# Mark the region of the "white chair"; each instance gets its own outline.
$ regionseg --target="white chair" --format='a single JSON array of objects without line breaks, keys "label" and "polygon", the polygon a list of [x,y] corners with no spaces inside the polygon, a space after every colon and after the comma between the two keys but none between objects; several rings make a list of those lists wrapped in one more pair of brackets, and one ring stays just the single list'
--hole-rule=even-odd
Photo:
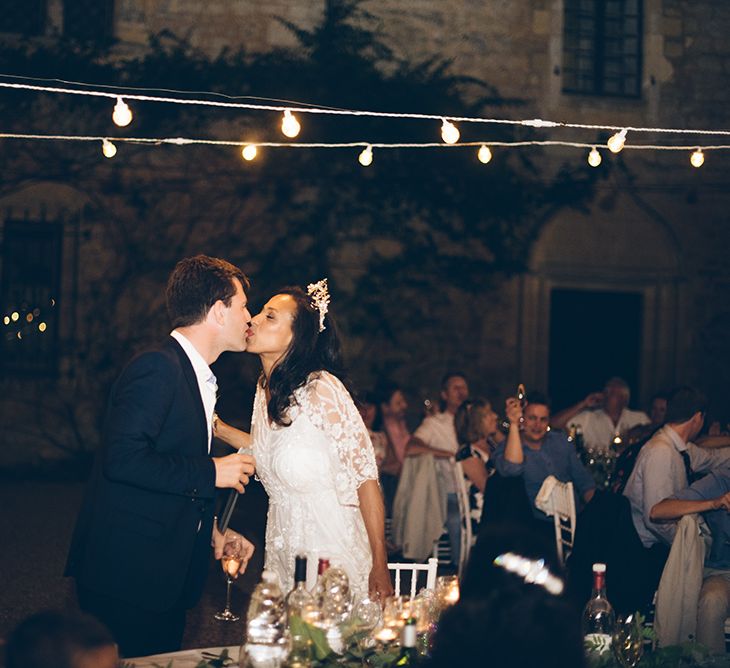
[{"label": "white chair", "polygon": [[[456,462],[454,458],[450,458],[451,468],[459,508],[460,520],[460,558],[457,566],[459,578],[461,577],[465,568],[473,542],[469,498],[467,484],[461,463]],[[434,545],[432,556],[437,559],[440,565],[449,566],[453,562],[450,536],[445,526],[444,531]]]},{"label": "white chair", "polygon": [[467,483],[461,462],[455,462],[454,471],[460,515],[461,525],[460,544],[460,557],[458,567],[458,572],[459,578],[461,578],[469,557],[473,541],[471,515]]},{"label": "white chair", "polygon": [[535,501],[535,506],[554,519],[556,546],[558,557],[564,564],[573,549],[573,545],[576,523],[576,514],[574,490],[572,482],[562,483],[553,476],[548,476],[543,483]]},{"label": "white chair", "polygon": [[401,573],[405,572],[410,573],[410,597],[413,598],[416,596],[418,584],[418,577],[420,573],[425,572],[426,576],[426,581],[425,588],[431,590],[435,589],[438,564],[438,559],[431,557],[426,564],[414,563],[388,563],[389,570],[395,572],[395,579],[394,590],[397,595],[401,595]]}]

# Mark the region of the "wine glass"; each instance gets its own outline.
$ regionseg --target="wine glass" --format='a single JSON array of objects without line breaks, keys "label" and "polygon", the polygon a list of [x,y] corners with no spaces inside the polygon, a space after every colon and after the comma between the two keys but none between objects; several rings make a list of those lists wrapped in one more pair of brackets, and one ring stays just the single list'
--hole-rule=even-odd
[{"label": "wine glass", "polygon": [[643,653],[643,636],[641,624],[632,613],[624,619],[620,617],[617,622],[613,636],[611,645],[613,653],[616,659],[623,668],[634,668],[639,662]]},{"label": "wine glass", "polygon": [[221,559],[221,564],[226,577],[226,602],[224,610],[218,612],[214,614],[215,619],[222,621],[233,622],[240,620],[240,616],[232,612],[231,607],[231,587],[233,578],[237,576],[240,568],[243,562],[243,546],[242,537],[237,534],[232,534],[226,537],[226,541],[223,548],[223,555]]}]

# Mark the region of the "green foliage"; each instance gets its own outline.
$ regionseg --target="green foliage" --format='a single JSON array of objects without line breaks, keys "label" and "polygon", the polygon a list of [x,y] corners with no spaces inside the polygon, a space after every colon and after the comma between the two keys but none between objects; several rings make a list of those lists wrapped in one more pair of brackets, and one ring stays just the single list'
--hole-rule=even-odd
[{"label": "green foliage", "polygon": [[[541,152],[497,151],[490,165],[480,165],[473,149],[376,150],[373,166],[361,168],[355,150],[261,150],[257,161],[243,165],[237,150],[206,147],[152,147],[121,144],[114,160],[102,159],[99,144],[5,141],[0,147],[4,173],[0,196],[12,195],[38,182],[73,188],[78,204],[63,215],[80,237],[78,325],[85,337],[71,343],[71,367],[88,380],[85,397],[101,397],[127,357],[167,328],[161,297],[165,277],[179,257],[200,252],[223,256],[241,265],[252,276],[254,309],[282,284],[303,284],[329,275],[335,313],[355,356],[354,376],[369,380],[384,370],[408,384],[439,375],[446,360],[454,359],[457,366],[476,357],[481,314],[473,302],[505,277],[525,269],[530,249],[544,223],[562,207],[581,207],[590,198],[597,170],[538,164]],[[504,100],[488,82],[454,74],[445,59],[410,64],[397,58],[384,42],[362,0],[326,0],[321,22],[311,30],[287,23],[300,47],[257,54],[226,50],[212,59],[169,33],[156,34],[145,54],[127,60],[95,47],[82,47],[61,41],[0,47],[0,70],[26,76],[65,79],[117,86],[210,91],[215,95],[269,97],[339,107],[455,115],[498,115],[504,104],[519,105],[519,100]],[[111,100],[4,91],[0,100],[6,131],[113,136],[211,136],[252,141],[281,140],[279,115],[149,103],[133,103],[134,122],[125,129],[111,124]],[[439,136],[439,123],[302,115],[301,141],[435,141]],[[460,124],[463,140],[540,137],[539,130]],[[442,327],[458,313],[460,327]]]}]

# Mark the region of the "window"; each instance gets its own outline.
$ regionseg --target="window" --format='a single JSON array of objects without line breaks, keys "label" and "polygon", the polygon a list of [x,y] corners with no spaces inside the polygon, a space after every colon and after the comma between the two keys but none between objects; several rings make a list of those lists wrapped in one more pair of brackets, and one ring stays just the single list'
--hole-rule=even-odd
[{"label": "window", "polygon": [[80,41],[102,43],[110,41],[113,36],[113,16],[114,4],[112,0],[64,0],[63,7],[63,32],[65,36]]},{"label": "window", "polygon": [[0,369],[3,375],[18,375],[39,376],[55,374],[57,366],[57,354],[60,271],[63,230],[61,224],[20,221],[7,221],[4,226],[4,236],[2,248],[2,281],[0,289],[0,316],[3,320],[0,324]]},{"label": "window", "polygon": [[563,83],[563,92],[610,96],[639,97],[641,88],[642,50],[642,0],[564,0]]},{"label": "window", "polygon": [[0,33],[12,33],[30,36],[44,34],[46,25],[47,9],[45,0],[23,0],[22,2],[5,0],[0,2]]}]

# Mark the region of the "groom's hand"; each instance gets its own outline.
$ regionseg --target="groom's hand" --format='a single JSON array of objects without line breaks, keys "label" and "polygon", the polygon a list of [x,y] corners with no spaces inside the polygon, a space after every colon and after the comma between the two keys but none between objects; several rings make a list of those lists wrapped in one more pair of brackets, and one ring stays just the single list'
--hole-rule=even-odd
[{"label": "groom's hand", "polygon": [[234,488],[240,493],[244,493],[244,485],[248,484],[249,480],[249,476],[253,474],[255,469],[255,461],[254,456],[236,453],[223,457],[212,458],[215,466],[215,486],[218,488]]}]

